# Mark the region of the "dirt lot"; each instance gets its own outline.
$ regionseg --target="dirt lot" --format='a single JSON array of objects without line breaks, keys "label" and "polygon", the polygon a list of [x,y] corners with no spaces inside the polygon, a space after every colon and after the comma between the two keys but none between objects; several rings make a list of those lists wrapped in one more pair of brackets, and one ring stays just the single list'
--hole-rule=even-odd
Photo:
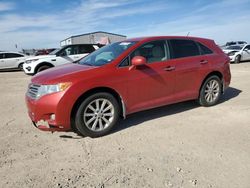
[{"label": "dirt lot", "polygon": [[209,188],[214,187],[223,188],[250,187],[250,63],[244,63],[231,66],[232,80],[231,86],[223,97],[219,105],[208,108],[201,107],[193,102],[187,102],[160,108],[131,115],[127,120],[119,122],[119,127],[110,135],[98,139],[82,138],[72,133],[55,133],[41,132],[33,127],[27,115],[24,97],[26,89],[31,77],[25,75],[21,72],[0,72],[0,129],[0,187],[138,187],[200,187]]}]

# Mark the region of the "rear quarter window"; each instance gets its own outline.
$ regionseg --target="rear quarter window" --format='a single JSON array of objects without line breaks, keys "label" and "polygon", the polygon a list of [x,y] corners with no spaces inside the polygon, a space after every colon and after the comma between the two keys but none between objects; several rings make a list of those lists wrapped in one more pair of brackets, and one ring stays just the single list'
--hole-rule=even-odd
[{"label": "rear quarter window", "polygon": [[187,57],[196,56],[200,55],[200,52],[198,46],[195,42],[191,40],[179,39],[172,39],[169,41],[171,46],[172,58],[180,58]]},{"label": "rear quarter window", "polygon": [[197,43],[200,49],[202,55],[212,54],[213,52],[213,51],[204,45],[198,42]]}]

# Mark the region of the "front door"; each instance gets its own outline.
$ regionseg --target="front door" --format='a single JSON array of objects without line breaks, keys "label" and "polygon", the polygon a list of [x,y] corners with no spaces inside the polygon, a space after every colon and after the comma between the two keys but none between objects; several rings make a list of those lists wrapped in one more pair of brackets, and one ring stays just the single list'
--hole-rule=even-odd
[{"label": "front door", "polygon": [[133,68],[129,67],[127,71],[128,79],[127,78],[129,100],[127,101],[130,109],[127,109],[130,113],[167,104],[174,100],[174,94],[173,94],[175,82],[175,66],[170,59],[168,46],[165,40],[161,40],[159,41],[154,41],[144,44],[133,52],[130,56],[130,63],[132,58],[136,56],[142,56],[146,58],[147,64],[142,66]]},{"label": "front door", "polygon": [[245,48],[243,50],[241,60],[246,61],[246,60],[250,60],[250,45],[249,45],[245,46]]}]

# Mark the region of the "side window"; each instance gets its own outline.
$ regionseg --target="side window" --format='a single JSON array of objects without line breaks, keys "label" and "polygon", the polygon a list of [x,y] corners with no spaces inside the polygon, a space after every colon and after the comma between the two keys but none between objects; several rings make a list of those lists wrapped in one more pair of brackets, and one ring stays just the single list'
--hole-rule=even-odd
[{"label": "side window", "polygon": [[199,45],[201,52],[202,55],[208,54],[212,54],[213,52],[213,51],[209,49],[209,48],[198,42],[196,43]]},{"label": "side window", "polygon": [[0,54],[0,59],[4,59],[4,54],[2,54],[4,53]]},{"label": "side window", "polygon": [[10,53],[6,53],[5,56],[5,58],[15,58],[22,57],[24,56],[20,54]]},{"label": "side window", "polygon": [[78,46],[69,46],[64,49],[58,54],[61,56],[66,56],[78,54]]},{"label": "side window", "polygon": [[169,57],[167,51],[168,51],[166,41],[152,41],[154,42],[150,42],[143,45],[134,51],[131,55],[131,59],[136,56],[141,56],[145,57],[148,63],[159,62],[164,61],[168,59],[169,59]]},{"label": "side window", "polygon": [[250,50],[250,45],[249,45],[245,47],[246,50]]},{"label": "side window", "polygon": [[175,39],[171,39],[170,42],[172,49],[172,58],[180,58],[194,56],[200,55],[199,49],[195,42],[191,40]]},{"label": "side window", "polygon": [[122,67],[124,67],[129,66],[130,62],[129,64],[129,57],[127,57],[127,58],[123,60],[119,66]]},{"label": "side window", "polygon": [[90,53],[96,50],[95,49],[92,45],[80,45],[79,48],[79,54]]}]

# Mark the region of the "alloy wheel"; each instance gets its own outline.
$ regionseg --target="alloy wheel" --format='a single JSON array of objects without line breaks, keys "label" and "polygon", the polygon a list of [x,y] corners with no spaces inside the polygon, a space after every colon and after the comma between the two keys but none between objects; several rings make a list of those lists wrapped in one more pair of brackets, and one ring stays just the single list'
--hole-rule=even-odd
[{"label": "alloy wheel", "polygon": [[91,130],[97,132],[102,131],[110,126],[114,118],[114,112],[115,110],[113,104],[108,100],[103,98],[99,98],[90,102],[85,109],[83,115],[83,119],[86,126]]},{"label": "alloy wheel", "polygon": [[219,85],[220,83],[216,80],[210,80],[207,84],[205,90],[205,100],[210,103],[212,103],[217,100],[217,99],[219,96],[220,89],[220,85]]}]

